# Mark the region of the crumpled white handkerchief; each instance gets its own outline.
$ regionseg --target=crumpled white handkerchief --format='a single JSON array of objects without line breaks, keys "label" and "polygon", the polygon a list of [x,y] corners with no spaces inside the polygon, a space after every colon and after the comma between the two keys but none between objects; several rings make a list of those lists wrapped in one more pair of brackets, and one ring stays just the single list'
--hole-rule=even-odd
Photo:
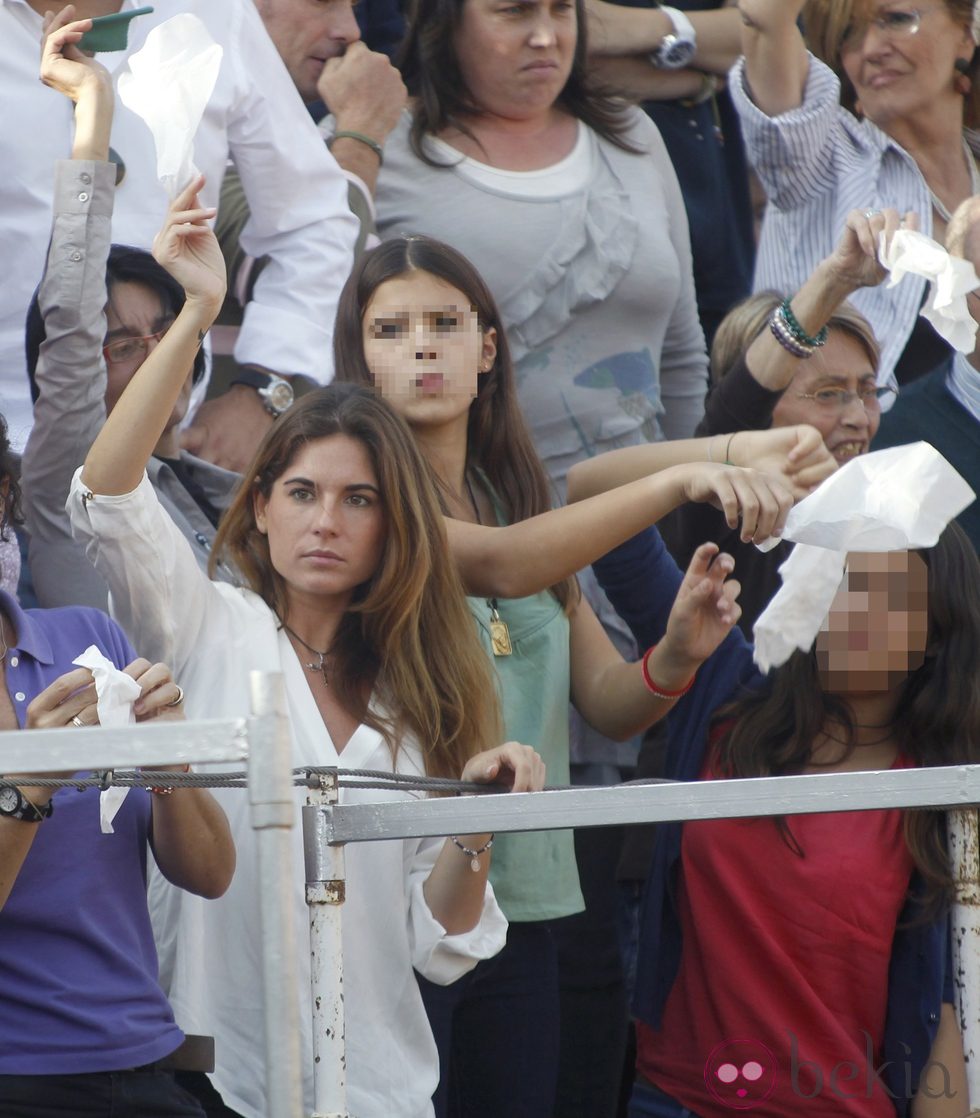
[{"label": "crumpled white handkerchief", "polygon": [[921,276],[930,281],[929,293],[920,312],[944,339],[960,352],[973,353],[978,325],[969,311],[966,295],[980,286],[980,281],[971,262],[950,255],[942,245],[918,231],[901,229],[895,232],[887,252],[885,248],[885,233],[879,234],[879,260],[890,272],[888,286],[893,287],[907,274]]},{"label": "crumpled white handkerchief", "polygon": [[977,497],[969,485],[929,443],[921,442],[874,452],[850,460],[789,512],[782,538],[797,542],[792,554],[780,568],[783,585],[754,624],[755,661],[763,672],[783,663],[795,649],[809,649],[828,612],[841,581],[848,551],[884,552],[933,546],[948,523]]},{"label": "crumpled white handkerchief", "polygon": [[[135,722],[133,705],[142,692],[136,681],[115,666],[95,645],[91,645],[80,655],[74,659],[73,664],[92,670],[95,681],[99,722],[102,727],[122,726]],[[102,833],[113,834],[112,821],[125,799],[129,789],[114,786],[103,791],[100,796],[100,824]]]},{"label": "crumpled white handkerchief", "polygon": [[127,69],[119,77],[117,85],[119,96],[125,105],[144,120],[153,135],[157,154],[157,173],[171,200],[198,174],[193,159],[195,135],[217,80],[224,49],[212,39],[204,23],[196,16],[185,13],[173,17],[150,31],[142,48],[129,58]]}]

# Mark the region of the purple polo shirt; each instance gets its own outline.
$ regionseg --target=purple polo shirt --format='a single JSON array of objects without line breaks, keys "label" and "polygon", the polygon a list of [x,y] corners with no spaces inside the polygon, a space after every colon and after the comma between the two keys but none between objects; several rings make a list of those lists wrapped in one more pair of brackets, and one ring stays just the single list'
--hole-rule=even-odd
[{"label": "purple polo shirt", "polygon": [[[146,902],[146,857],[150,813],[149,794],[132,788],[114,821],[114,834],[100,833],[98,790],[61,789],[54,795],[54,816],[42,822],[6,905],[0,911],[0,1074],[66,1074],[115,1070],[150,1063],[173,1051],[183,1039],[157,979],[158,967]],[[17,641],[8,651],[6,677],[10,698],[22,726],[29,702],[54,679],[73,668],[72,659],[93,643],[120,668],[137,658],[124,633],[109,617],[94,609],[74,608],[23,611],[9,595],[0,592],[0,606],[16,627]]]}]

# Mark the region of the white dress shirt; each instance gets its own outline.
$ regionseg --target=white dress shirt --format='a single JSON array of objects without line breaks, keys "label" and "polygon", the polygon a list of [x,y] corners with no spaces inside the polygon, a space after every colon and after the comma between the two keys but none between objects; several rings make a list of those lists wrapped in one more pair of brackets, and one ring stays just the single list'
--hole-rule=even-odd
[{"label": "white dress shirt", "polygon": [[[67,503],[74,533],[110,586],[110,608],[144,656],[169,663],[186,690],[185,706],[189,718],[241,716],[249,711],[249,671],[283,672],[293,737],[293,764],[392,770],[391,752],[379,734],[363,724],[337,755],[321,718],[300,661],[270,608],[254,593],[207,580],[182,534],[164,513],[146,476],[131,495],[85,499],[78,471]],[[350,844],[346,851],[347,893],[343,916],[344,973],[349,1111],[360,1118],[429,1118],[439,1074],[437,1053],[412,968],[438,983],[448,984],[503,947],[507,925],[488,885],[480,923],[468,934],[449,936],[428,910],[421,888],[445,840],[431,839]],[[215,1036],[216,1070],[212,1078],[227,1105],[247,1118],[266,1118],[258,874],[246,793],[237,789],[216,791],[230,821],[238,853],[236,875],[226,896],[209,902],[153,880],[150,899],[161,962],[161,980],[170,997],[178,1023],[185,1031]],[[302,838],[298,813],[293,835],[296,948],[299,965],[305,1112],[312,1112],[312,1058],[308,912],[305,904]],[[402,742],[396,771],[423,773],[425,765],[416,743]],[[342,802],[378,802],[412,795],[384,791],[344,790]]]},{"label": "white dress shirt", "polygon": [[[252,215],[241,240],[252,257],[269,257],[248,308],[235,353],[239,361],[261,364],[287,374],[303,374],[325,384],[332,376],[332,329],[339,293],[351,266],[357,223],[347,207],[347,181],[323,144],[252,3],[241,0],[154,0],[155,11],[130,23],[128,50],[100,55],[99,60],[116,77],[153,27],[183,11],[197,15],[224,51],[217,83],[196,135],[194,159],[207,178],[203,204],[217,205],[223,173],[230,157],[241,174]],[[8,420],[15,449],[21,450],[31,423],[31,405],[24,363],[24,322],[28,304],[42,273],[51,219],[52,171],[56,160],[70,155],[73,132],[73,107],[69,99],[38,81],[42,17],[22,0],[0,0],[0,42],[4,50],[0,73],[0,168],[0,257],[5,263],[0,291],[0,410]],[[117,97],[110,143],[126,165],[125,177],[116,190],[113,241],[148,248],[166,213],[168,198],[156,175],[156,155],[150,130]],[[123,0],[122,9],[135,8],[137,0]]]}]

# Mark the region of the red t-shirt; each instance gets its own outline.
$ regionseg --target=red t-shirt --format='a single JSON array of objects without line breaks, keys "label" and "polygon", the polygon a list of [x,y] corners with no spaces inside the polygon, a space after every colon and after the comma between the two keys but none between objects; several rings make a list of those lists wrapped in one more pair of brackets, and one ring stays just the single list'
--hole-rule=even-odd
[{"label": "red t-shirt", "polygon": [[781,836],[773,818],[690,822],[684,825],[677,895],[684,944],[678,974],[668,997],[660,1031],[638,1022],[638,1072],[669,1095],[704,1118],[747,1110],[760,1118],[798,1118],[802,1115],[895,1118],[892,1099],[875,1074],[884,1032],[889,961],[898,917],[906,897],[913,863],[904,840],[901,810],[787,816],[792,838],[806,856],[800,858]]}]

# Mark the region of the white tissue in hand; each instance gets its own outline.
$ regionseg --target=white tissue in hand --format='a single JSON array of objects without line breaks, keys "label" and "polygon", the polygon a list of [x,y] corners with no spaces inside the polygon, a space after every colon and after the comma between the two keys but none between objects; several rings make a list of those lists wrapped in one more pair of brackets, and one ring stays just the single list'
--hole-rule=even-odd
[{"label": "white tissue in hand", "polygon": [[[96,646],[91,645],[72,662],[78,666],[87,668],[93,673],[97,695],[97,707],[100,725],[104,727],[121,726],[135,722],[133,705],[142,692],[134,679],[116,667]],[[100,822],[102,833],[113,833],[112,822],[128,792],[127,788],[111,787],[100,794]]]},{"label": "white tissue in hand", "polygon": [[783,584],[754,625],[755,661],[764,672],[785,662],[794,649],[809,650],[827,614],[842,576],[848,551],[884,552],[934,546],[945,527],[976,498],[972,488],[929,443],[921,442],[875,452],[850,460],[789,512],[782,538],[798,543],[792,555],[780,568]]},{"label": "white tissue in hand", "polygon": [[173,17],[149,31],[142,49],[129,58],[128,69],[120,75],[117,85],[120,98],[129,109],[144,120],[153,135],[157,154],[157,173],[171,200],[198,174],[193,158],[195,136],[217,80],[223,53],[222,47],[214,42],[203,22],[193,14],[185,13]]},{"label": "white tissue in hand", "polygon": [[886,253],[884,232],[879,235],[879,261],[891,272],[887,286],[894,286],[907,274],[921,276],[930,281],[929,293],[920,313],[927,319],[941,336],[960,352],[973,353],[978,325],[970,313],[965,296],[980,286],[980,281],[971,262],[950,255],[939,243],[917,231],[900,229],[894,235]]}]

